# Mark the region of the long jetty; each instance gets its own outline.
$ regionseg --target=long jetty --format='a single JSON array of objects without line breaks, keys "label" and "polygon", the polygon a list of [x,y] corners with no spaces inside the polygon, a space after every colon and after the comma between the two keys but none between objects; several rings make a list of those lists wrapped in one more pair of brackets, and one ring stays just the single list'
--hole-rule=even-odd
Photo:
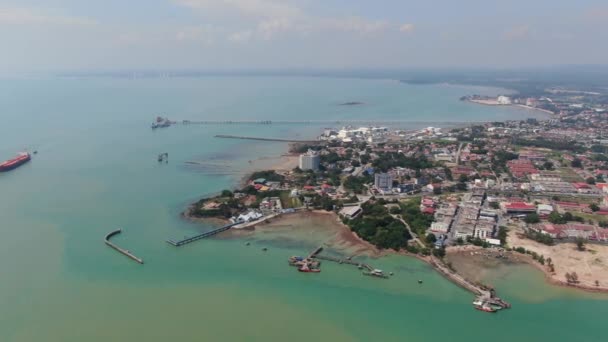
[{"label": "long jetty", "polygon": [[238,222],[236,223],[232,223],[216,229],[190,237],[185,238],[181,240],[176,241],[172,240],[166,240],[166,242],[176,247],[180,247],[187,244],[206,238],[210,237],[217,234],[230,229],[236,225],[242,222]]},{"label": "long jetty", "polygon": [[383,120],[351,120],[347,119],[345,120],[196,120],[192,121],[188,120],[183,120],[182,123],[188,125],[188,124],[209,125],[337,125],[378,125],[401,124],[432,125],[443,125],[479,124],[483,122],[465,121],[419,121],[391,119]]},{"label": "long jetty", "polygon": [[336,257],[321,255],[320,254],[323,250],[323,249],[322,245],[309,254],[308,258],[310,259],[314,258],[322,260],[330,261],[335,262],[342,264],[346,264],[353,265],[359,267],[365,268],[370,271],[374,270],[374,268],[368,264],[362,263],[357,262],[350,259],[344,259]]},{"label": "long jetty", "polygon": [[238,139],[249,140],[265,141],[280,142],[304,143],[318,143],[321,141],[315,140],[309,140],[287,139],[273,138],[251,137],[247,136],[225,135],[215,135],[216,138]]},{"label": "long jetty", "polygon": [[145,262],[140,258],[131,253],[131,252],[116,245],[110,241],[110,238],[114,236],[115,235],[120,234],[122,230],[118,229],[111,232],[106,235],[104,240],[105,244],[116,250],[122,254],[141,264]]},{"label": "long jetty", "polygon": [[454,283],[459,286],[481,297],[488,298],[493,297],[492,292],[485,289],[475,284],[474,284],[457,273],[452,271],[443,265],[439,262],[431,259],[430,263],[436,270],[446,278]]}]

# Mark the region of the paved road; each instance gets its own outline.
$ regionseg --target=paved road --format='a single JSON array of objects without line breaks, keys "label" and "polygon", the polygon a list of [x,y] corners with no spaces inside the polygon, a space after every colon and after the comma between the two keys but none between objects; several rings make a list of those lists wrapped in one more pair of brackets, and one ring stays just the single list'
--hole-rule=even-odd
[{"label": "paved road", "polygon": [[404,224],[408,230],[414,241],[420,246],[424,248],[426,245],[418,238],[417,234],[412,231],[408,223],[405,221],[398,215],[391,214],[392,217],[398,220]]}]

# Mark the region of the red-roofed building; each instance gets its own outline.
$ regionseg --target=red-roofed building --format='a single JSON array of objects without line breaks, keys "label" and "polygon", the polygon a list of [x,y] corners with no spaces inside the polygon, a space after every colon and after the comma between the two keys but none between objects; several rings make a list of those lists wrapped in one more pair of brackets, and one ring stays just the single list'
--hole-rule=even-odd
[{"label": "red-roofed building", "polygon": [[422,211],[423,214],[433,215],[435,213],[435,209],[431,207],[425,207]]},{"label": "red-roofed building", "polygon": [[608,183],[596,183],[595,186],[601,191],[605,193],[608,193]]},{"label": "red-roofed building", "polygon": [[507,214],[525,214],[532,213],[536,212],[536,207],[534,204],[522,202],[512,202],[510,203],[504,202],[500,204],[502,211]]},{"label": "red-roofed building", "polygon": [[507,166],[512,176],[516,178],[523,178],[531,174],[538,174],[539,172],[531,161],[527,160],[518,159],[516,160],[512,160],[507,162]]},{"label": "red-roofed building", "polygon": [[586,193],[586,194],[594,192],[591,186],[589,184],[581,182],[575,182],[571,184],[576,188],[578,193]]}]

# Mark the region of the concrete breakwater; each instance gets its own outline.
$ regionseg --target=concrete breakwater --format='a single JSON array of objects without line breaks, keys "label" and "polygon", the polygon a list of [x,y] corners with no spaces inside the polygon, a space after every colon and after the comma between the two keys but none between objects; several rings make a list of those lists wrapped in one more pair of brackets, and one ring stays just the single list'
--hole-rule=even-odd
[{"label": "concrete breakwater", "polygon": [[116,245],[110,241],[110,238],[114,236],[115,235],[120,234],[122,230],[118,229],[111,232],[106,235],[104,240],[105,244],[116,250],[122,254],[128,257],[141,264],[145,262],[140,258],[131,253],[130,251],[122,248]]}]

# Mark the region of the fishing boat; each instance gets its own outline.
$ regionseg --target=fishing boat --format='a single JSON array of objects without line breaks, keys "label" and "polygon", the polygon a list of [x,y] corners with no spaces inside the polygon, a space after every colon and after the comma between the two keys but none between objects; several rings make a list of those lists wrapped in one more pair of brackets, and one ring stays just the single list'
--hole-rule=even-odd
[{"label": "fishing boat", "polygon": [[373,270],[368,272],[363,272],[364,276],[365,275],[382,278],[390,278],[385,274],[384,274],[382,270],[376,269]]},{"label": "fishing boat", "polygon": [[300,272],[311,273],[317,273],[321,272],[321,270],[317,268],[312,268],[307,264],[305,264],[298,268],[299,273]]},{"label": "fishing boat", "polygon": [[474,308],[478,310],[491,313],[495,313],[497,310],[497,309],[493,307],[486,302],[481,300],[477,300],[473,302],[473,304]]}]

